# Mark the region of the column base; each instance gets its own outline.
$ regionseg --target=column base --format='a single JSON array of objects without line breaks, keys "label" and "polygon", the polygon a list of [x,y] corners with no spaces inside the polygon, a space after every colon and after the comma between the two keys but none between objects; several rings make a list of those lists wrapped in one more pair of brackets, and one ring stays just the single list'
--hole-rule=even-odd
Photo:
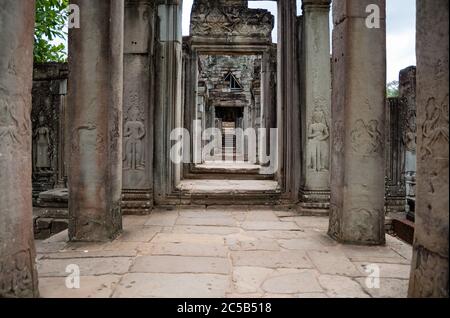
[{"label": "column base", "polygon": [[330,191],[308,190],[300,189],[299,196],[299,201],[300,199],[299,205],[303,213],[309,212],[315,215],[319,214],[328,216],[330,208]]},{"label": "column base", "polygon": [[149,215],[153,208],[153,199],[152,190],[123,190],[122,195],[122,215]]},{"label": "column base", "polygon": [[351,240],[342,239],[336,236],[329,233],[328,232],[328,236],[337,242],[344,245],[348,245],[365,246],[384,246],[386,245],[386,241],[379,242],[371,241],[364,242]]}]

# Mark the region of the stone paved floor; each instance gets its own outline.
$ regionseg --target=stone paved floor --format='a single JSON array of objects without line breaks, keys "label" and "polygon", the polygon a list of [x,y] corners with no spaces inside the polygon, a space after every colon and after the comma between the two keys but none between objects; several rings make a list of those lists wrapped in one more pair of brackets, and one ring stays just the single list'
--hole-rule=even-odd
[{"label": "stone paved floor", "polygon": [[[156,211],[150,216],[124,216],[124,233],[115,242],[102,244],[66,243],[67,232],[37,243],[41,297],[180,297],[185,298],[238,297],[251,298],[274,297],[366,297],[406,297],[412,249],[409,245],[389,236],[385,247],[344,246],[336,243],[326,236],[328,218],[298,216],[293,212],[237,209]],[[79,266],[81,273],[81,288],[70,290],[65,287],[66,267],[71,264]],[[380,267],[380,289],[370,289],[366,287],[367,274],[364,269],[371,263]]]}]

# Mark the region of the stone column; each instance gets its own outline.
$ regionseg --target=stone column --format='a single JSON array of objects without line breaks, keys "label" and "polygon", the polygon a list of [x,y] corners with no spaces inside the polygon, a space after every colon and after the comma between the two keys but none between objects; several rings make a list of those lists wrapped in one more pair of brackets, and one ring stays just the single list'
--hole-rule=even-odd
[{"label": "stone column", "polygon": [[105,241],[113,239],[120,233],[122,227],[120,206],[122,185],[122,119],[123,75],[123,36],[124,0],[74,0],[70,3],[78,5],[81,13],[81,28],[69,30],[69,89],[68,102],[69,132],[71,137],[69,171],[69,238],[74,241]]},{"label": "stone column", "polygon": [[156,87],[155,116],[154,120],[155,128],[154,151],[155,155],[154,162],[154,198],[156,204],[161,204],[168,203],[169,196],[173,191],[181,176],[181,165],[176,165],[172,163],[170,156],[170,152],[172,144],[170,140],[170,134],[173,129],[177,127],[182,127],[181,96],[182,56],[182,3],[178,0],[164,0],[163,3],[157,6],[157,11],[159,22],[159,32],[155,48],[156,52]]},{"label": "stone column", "polygon": [[303,0],[302,68],[301,72],[303,77],[301,114],[302,122],[302,156],[303,164],[300,189],[300,200],[304,208],[325,209],[329,208],[330,188],[330,151],[331,95],[330,34],[329,22],[330,0]]},{"label": "stone column", "polygon": [[155,15],[154,2],[149,0],[126,0],[124,18],[124,71],[123,116],[124,129],[123,144],[123,189],[122,214],[145,214],[150,213],[153,201],[153,144],[154,84],[154,65],[152,61],[153,56]]},{"label": "stone column", "polygon": [[399,213],[398,217],[403,217],[406,201],[405,184],[405,149],[403,136],[405,123],[403,114],[405,113],[406,103],[403,103],[399,97],[388,98],[386,103],[385,140],[386,173],[385,182],[386,191],[385,194],[385,212],[389,218],[394,217]]},{"label": "stone column", "polygon": [[445,0],[417,0],[417,7],[417,129],[417,187],[416,198],[417,206],[415,216],[415,236],[413,248],[413,257],[409,293],[409,297],[449,297],[449,278],[448,274],[449,266],[449,243],[448,239],[449,229],[449,130],[449,72],[449,40],[448,36],[449,24],[449,2]]},{"label": "stone column", "polygon": [[261,139],[259,148],[260,152],[259,157],[266,161],[262,164],[269,167],[270,163],[266,158],[269,154],[271,136],[270,129],[275,128],[277,122],[276,118],[277,114],[276,85],[277,68],[276,63],[276,47],[271,47],[263,53],[262,60],[261,85],[262,85],[261,96],[261,125],[265,130],[265,140]]},{"label": "stone column", "polygon": [[[333,46],[332,144],[331,194],[329,235],[339,241],[345,243],[375,245],[385,243],[384,208],[385,181],[384,176],[385,165],[384,146],[386,86],[386,40],[385,17],[385,0],[343,0],[333,2],[333,17],[334,21]],[[366,24],[366,7],[376,5],[379,10],[379,28],[369,28]]]},{"label": "stone column", "polygon": [[33,40],[35,1],[2,0],[0,4],[0,57],[0,208],[0,298],[7,297],[38,297],[38,287],[35,263],[35,252],[32,219],[32,195],[31,144],[32,132],[30,116],[31,112],[31,98],[33,63]]},{"label": "stone column", "polygon": [[300,173],[300,162],[298,159],[300,156],[300,131],[298,128],[300,122],[299,115],[299,106],[297,86],[297,68],[296,53],[297,49],[296,45],[297,41],[296,22],[296,0],[286,0],[284,1],[278,1],[278,31],[277,70],[277,117],[278,139],[278,171],[277,173],[280,184],[284,190],[285,197],[289,200],[296,200],[298,196]]},{"label": "stone column", "polygon": [[406,210],[408,219],[414,222],[415,202],[416,167],[417,137],[416,112],[416,67],[412,66],[401,71],[399,78],[399,95],[403,107],[402,116],[402,137],[405,150],[405,155],[404,172],[405,178]]}]

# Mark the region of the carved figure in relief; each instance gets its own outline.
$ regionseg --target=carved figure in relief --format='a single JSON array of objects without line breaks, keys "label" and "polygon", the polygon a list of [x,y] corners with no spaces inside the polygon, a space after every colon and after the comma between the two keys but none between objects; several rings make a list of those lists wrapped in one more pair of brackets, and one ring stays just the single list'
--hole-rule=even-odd
[{"label": "carved figure in relief", "polygon": [[340,239],[340,229],[341,223],[340,221],[339,210],[337,206],[331,203],[330,208],[330,218],[328,234],[332,237],[336,239]]},{"label": "carved figure in relief", "polygon": [[192,12],[191,21],[191,30],[193,35],[202,36],[220,35],[231,36],[241,35],[248,36],[256,35],[261,36],[269,36],[273,26],[273,18],[269,11],[250,9],[244,5],[230,5],[226,2],[210,1],[195,1]]},{"label": "carved figure in relief", "polygon": [[125,143],[124,152],[124,170],[143,170],[145,166],[143,143],[142,141],[146,134],[145,128],[144,124],[140,120],[140,111],[138,107],[132,107],[129,112],[129,120],[126,122],[124,130]]},{"label": "carved figure in relief", "polygon": [[329,153],[328,149],[329,129],[326,123],[325,116],[322,110],[316,109],[312,116],[312,123],[309,124],[308,131],[309,146],[308,157],[308,165],[309,169],[319,172],[328,170],[328,163]]},{"label": "carved figure in relief", "polygon": [[371,120],[366,126],[364,120],[360,119],[355,122],[355,127],[351,134],[352,148],[354,152],[363,155],[370,155],[382,153],[382,135],[379,129],[379,124],[377,120]]},{"label": "carved figure in relief", "polygon": [[371,153],[377,153],[382,152],[382,135],[379,129],[377,120],[371,120],[368,125],[368,132],[370,137],[370,141],[371,149],[370,148]]},{"label": "carved figure in relief", "polygon": [[449,133],[448,126],[449,122],[448,111],[448,96],[446,96],[443,102],[438,106],[434,97],[430,98],[427,103],[426,110],[426,118],[423,124],[422,132],[423,136],[423,159],[425,159],[429,156],[432,156],[435,144],[441,142],[448,143],[449,139]]},{"label": "carved figure in relief", "polygon": [[35,167],[40,170],[49,169],[51,166],[49,158],[50,136],[50,132],[49,128],[45,126],[45,118],[42,114],[39,118],[39,128],[35,131],[34,137],[36,148],[36,158]]},{"label": "carved figure in relief", "polygon": [[0,139],[7,145],[11,145],[19,142],[17,134],[18,121],[14,115],[12,108],[6,100],[0,100]]},{"label": "carved figure in relief", "polygon": [[415,112],[414,112],[409,115],[409,118],[407,122],[407,126],[406,128],[407,130],[404,136],[404,142],[406,150],[414,153],[416,152],[417,144],[417,139],[416,120],[416,116]]}]

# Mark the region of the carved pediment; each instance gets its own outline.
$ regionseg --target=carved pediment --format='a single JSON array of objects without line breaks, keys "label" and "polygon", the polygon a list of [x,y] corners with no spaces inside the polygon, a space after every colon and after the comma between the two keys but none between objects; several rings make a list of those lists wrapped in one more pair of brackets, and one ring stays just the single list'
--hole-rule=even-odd
[{"label": "carved pediment", "polygon": [[196,0],[194,3],[191,18],[191,36],[222,37],[230,37],[234,36],[249,37],[270,38],[274,25],[274,18],[269,11],[262,9],[249,9],[247,5],[247,1],[240,1],[202,0]]}]

